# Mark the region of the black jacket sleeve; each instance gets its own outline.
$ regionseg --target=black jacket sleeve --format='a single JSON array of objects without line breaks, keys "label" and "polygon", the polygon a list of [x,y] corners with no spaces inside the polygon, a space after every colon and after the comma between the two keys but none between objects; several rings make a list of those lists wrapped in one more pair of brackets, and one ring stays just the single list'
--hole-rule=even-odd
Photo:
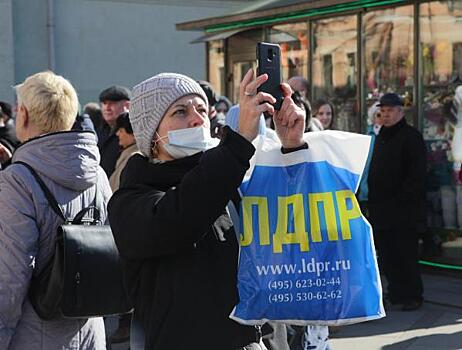
[{"label": "black jacket sleeve", "polygon": [[405,150],[404,163],[404,176],[401,190],[398,198],[402,201],[410,202],[423,201],[425,194],[425,183],[427,167],[426,162],[427,161],[426,148],[421,134],[411,129],[406,139],[404,150]]},{"label": "black jacket sleeve", "polygon": [[[252,144],[229,128],[225,128],[224,137],[220,145],[203,153],[197,165],[187,172],[176,187],[163,191],[148,185],[125,183],[123,188],[116,192],[109,203],[109,219],[118,248],[122,257],[129,259],[143,259],[173,254],[185,249],[191,249],[195,243],[207,232],[212,224],[222,213],[226,205],[242,181],[246,171],[249,167],[249,160],[253,156],[255,149]],[[125,179],[130,178],[130,172],[135,170],[130,168],[130,160],[124,174]]]}]

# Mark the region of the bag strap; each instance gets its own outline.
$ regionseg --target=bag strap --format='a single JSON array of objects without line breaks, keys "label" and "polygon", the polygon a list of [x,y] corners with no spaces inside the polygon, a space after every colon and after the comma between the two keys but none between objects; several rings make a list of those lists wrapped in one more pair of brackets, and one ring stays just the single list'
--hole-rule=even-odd
[{"label": "bag strap", "polygon": [[[33,167],[26,163],[21,161],[18,161],[13,164],[20,164],[24,166],[29,169],[29,170],[36,180],[41,188],[47,200],[55,213],[60,217],[66,222],[71,221],[66,218],[62,210],[57,201],[52,193],[34,169]],[[81,224],[85,215],[91,210],[93,210],[93,224],[97,224],[100,223],[100,218],[101,216],[97,201],[97,196],[98,192],[97,190],[97,186],[95,183],[95,195],[94,204],[82,209],[74,218],[72,221],[72,224]]]},{"label": "bag strap", "polygon": [[54,212],[65,221],[67,221],[67,220],[63,212],[55,198],[49,189],[38,174],[37,173],[30,165],[24,162],[20,161],[17,161],[12,164],[20,164],[26,167],[31,173],[34,177],[41,188],[46,198]]}]

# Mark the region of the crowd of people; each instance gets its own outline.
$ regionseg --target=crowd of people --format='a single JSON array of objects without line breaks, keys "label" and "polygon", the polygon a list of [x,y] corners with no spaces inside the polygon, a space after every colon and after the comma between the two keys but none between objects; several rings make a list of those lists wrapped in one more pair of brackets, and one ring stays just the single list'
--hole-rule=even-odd
[{"label": "crowd of people", "polygon": [[[36,73],[16,87],[17,102],[14,107],[6,102],[0,103],[0,349],[104,349],[106,341],[125,342],[131,336],[131,349],[269,349],[288,350],[329,349],[327,325],[300,327],[269,322],[262,327],[242,326],[228,317],[238,299],[237,284],[238,241],[226,210],[227,203],[235,198],[255,150],[252,141],[259,135],[278,138],[283,154],[306,150],[309,146],[303,139],[303,133],[335,129],[335,106],[324,98],[311,104],[307,99],[308,81],[302,77],[293,77],[281,85],[285,100],[280,111],[273,110],[274,97],[257,89],[268,79],[266,75],[256,77],[250,69],[240,84],[239,104],[233,106],[227,97],[217,95],[209,82],[195,80],[180,74],[162,73],[142,81],[131,90],[122,86],[111,86],[101,92],[98,103],[92,102],[80,108],[75,89],[68,80],[51,72]],[[368,122],[372,142],[368,161],[357,196],[373,227],[380,268],[389,282],[385,301],[406,311],[420,308],[423,290],[417,261],[418,235],[425,221],[424,212],[426,158],[422,135],[405,121],[402,100],[396,93],[386,93],[369,109]],[[97,193],[101,199],[102,221],[110,223],[123,264],[125,287],[134,306],[134,314],[120,315],[117,331],[106,340],[103,318],[41,320],[26,297],[31,279],[41,271],[52,256],[60,219],[48,206],[44,195],[25,167],[15,162],[26,162],[36,170],[56,197],[63,211],[71,217],[88,205]]]}]

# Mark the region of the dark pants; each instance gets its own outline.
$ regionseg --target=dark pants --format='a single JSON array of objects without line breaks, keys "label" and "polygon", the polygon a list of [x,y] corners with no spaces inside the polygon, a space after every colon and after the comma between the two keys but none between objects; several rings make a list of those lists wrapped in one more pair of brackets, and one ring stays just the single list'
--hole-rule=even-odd
[{"label": "dark pants", "polygon": [[[134,313],[131,320],[130,337],[130,350],[145,350],[145,334],[142,326],[140,321]],[[268,350],[262,342],[258,343],[253,343],[243,348],[237,350]]]},{"label": "dark pants", "polygon": [[422,301],[423,288],[418,261],[418,233],[414,230],[410,230],[399,229],[397,230],[378,230],[374,232],[378,254],[379,266],[381,271],[386,277],[388,284],[388,298],[393,303],[403,303],[413,300]]}]

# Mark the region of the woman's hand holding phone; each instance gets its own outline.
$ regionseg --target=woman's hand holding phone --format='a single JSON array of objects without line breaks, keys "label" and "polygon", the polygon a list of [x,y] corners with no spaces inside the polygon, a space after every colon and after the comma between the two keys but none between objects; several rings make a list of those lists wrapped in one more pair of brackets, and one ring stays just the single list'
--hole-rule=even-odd
[{"label": "woman's hand holding phone", "polygon": [[292,91],[289,85],[284,83],[280,85],[283,92],[284,98],[280,111],[275,111],[273,104],[277,101],[272,95],[264,92],[257,92],[257,90],[268,78],[267,73],[254,78],[254,73],[251,68],[244,77],[240,85],[240,102],[239,133],[248,140],[252,142],[258,134],[260,118],[262,113],[267,112],[273,116],[277,134],[284,148],[295,148],[304,144],[303,135],[305,128],[305,111],[296,105],[291,98]]},{"label": "woman's hand holding phone", "polygon": [[254,73],[252,69],[249,70],[244,77],[240,85],[240,96],[239,105],[240,109],[239,126],[239,133],[249,141],[252,142],[258,134],[261,113],[267,112],[273,115],[274,113],[274,109],[273,104],[277,101],[274,97],[267,93],[263,92],[257,92],[258,88],[269,78],[266,74],[261,75],[254,79]]}]

